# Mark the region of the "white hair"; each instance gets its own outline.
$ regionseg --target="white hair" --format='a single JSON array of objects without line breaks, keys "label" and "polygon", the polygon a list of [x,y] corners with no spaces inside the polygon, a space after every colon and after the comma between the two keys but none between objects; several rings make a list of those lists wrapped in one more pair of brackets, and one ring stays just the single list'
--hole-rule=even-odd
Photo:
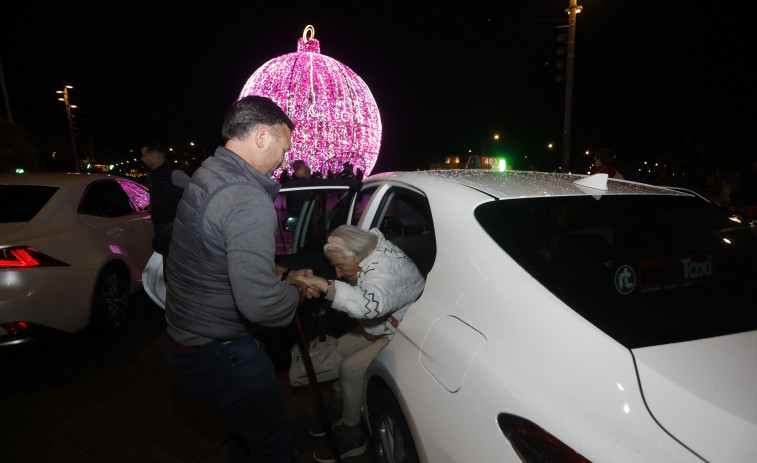
[{"label": "white hair", "polygon": [[[378,244],[379,238],[374,232],[364,230],[352,225],[346,224],[338,227],[332,232],[327,243],[324,245],[323,250],[325,254],[337,253],[348,258],[355,258],[356,262],[360,262],[372,253]],[[340,238],[344,243],[346,247],[340,246],[334,243],[331,238]]]}]

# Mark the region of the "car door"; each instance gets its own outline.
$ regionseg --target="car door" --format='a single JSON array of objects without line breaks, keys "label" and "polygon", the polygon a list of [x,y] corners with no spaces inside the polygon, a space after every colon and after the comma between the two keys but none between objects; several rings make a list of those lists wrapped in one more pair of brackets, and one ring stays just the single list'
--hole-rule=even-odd
[{"label": "car door", "polygon": [[90,227],[89,238],[86,244],[91,254],[90,264],[96,271],[110,260],[117,259],[124,260],[130,268],[132,276],[140,274],[152,252],[151,244],[154,233],[148,210],[149,194],[143,186],[128,180],[109,179],[92,182],[84,192],[78,210],[80,219]]},{"label": "car door", "polygon": [[[387,239],[397,246],[416,263],[420,271],[425,277],[432,268],[436,255],[436,246],[434,224],[428,200],[423,193],[415,189],[401,185],[385,184],[373,192],[365,202],[365,210],[361,215],[358,222],[360,227],[364,229],[378,228]],[[370,192],[365,192],[366,197]]]},{"label": "car door", "polygon": [[355,198],[360,195],[360,183],[344,180],[290,180],[283,185],[274,203],[278,218],[279,228],[276,250],[276,261],[287,268],[311,268],[316,272],[326,273],[329,266],[322,252],[322,248],[329,234],[338,226],[351,221]]}]

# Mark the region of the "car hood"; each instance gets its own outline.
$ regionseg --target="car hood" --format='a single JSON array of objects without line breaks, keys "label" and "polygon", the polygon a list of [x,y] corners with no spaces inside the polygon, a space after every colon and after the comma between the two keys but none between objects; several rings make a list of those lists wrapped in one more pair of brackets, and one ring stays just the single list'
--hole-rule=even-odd
[{"label": "car hood", "polygon": [[648,409],[661,426],[671,435],[706,460],[714,462],[739,461],[753,461],[757,452],[757,364],[757,330],[743,333],[659,346],[633,349],[642,390]]}]

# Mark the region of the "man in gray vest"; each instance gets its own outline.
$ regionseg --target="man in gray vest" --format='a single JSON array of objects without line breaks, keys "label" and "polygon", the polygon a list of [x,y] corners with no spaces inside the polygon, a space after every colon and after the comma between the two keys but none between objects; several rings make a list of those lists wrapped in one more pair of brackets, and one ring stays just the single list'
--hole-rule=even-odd
[{"label": "man in gray vest", "polygon": [[291,462],[292,438],[289,424],[278,397],[275,369],[257,336],[263,326],[280,327],[290,323],[308,287],[296,279],[297,271],[289,272],[283,282],[277,274],[274,259],[278,225],[274,202],[281,185],[270,176],[281,165],[291,142],[292,121],[273,101],[259,96],[248,96],[232,104],[223,121],[222,134],[226,142],[195,171],[178,207],[167,270],[166,318],[168,335],[167,364],[174,379],[188,392],[221,415],[231,431],[230,461]]}]

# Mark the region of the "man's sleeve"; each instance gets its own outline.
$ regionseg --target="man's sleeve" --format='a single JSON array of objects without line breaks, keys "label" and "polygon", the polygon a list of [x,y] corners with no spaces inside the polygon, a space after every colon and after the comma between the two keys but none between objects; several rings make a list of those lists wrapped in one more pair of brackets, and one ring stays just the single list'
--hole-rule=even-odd
[{"label": "man's sleeve", "polygon": [[174,186],[184,189],[190,183],[190,178],[183,170],[177,169],[172,171],[171,175],[171,179]]}]

